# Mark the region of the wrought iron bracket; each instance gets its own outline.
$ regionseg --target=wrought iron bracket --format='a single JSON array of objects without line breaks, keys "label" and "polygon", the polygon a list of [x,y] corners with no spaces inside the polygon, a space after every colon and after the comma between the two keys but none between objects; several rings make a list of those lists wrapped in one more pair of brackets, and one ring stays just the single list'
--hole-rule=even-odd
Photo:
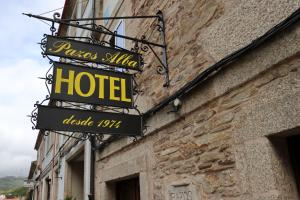
[{"label": "wrought iron bracket", "polygon": [[34,103],[34,108],[30,115],[27,115],[27,117],[30,117],[30,120],[32,124],[32,130],[35,130],[36,128],[37,123],[37,119],[38,113],[37,114],[38,109],[38,105],[40,105],[44,103],[45,102],[50,100],[50,96],[48,95],[46,95],[45,99],[41,101],[42,102],[36,101],[35,105]]},{"label": "wrought iron bracket", "polygon": [[[55,23],[59,24],[78,28],[90,31],[93,33],[98,33],[110,36],[113,38],[122,38],[126,40],[134,41],[134,46],[131,50],[141,53],[146,52],[150,49],[159,63],[159,66],[157,66],[157,73],[164,76],[165,81],[163,85],[164,87],[168,87],[170,83],[169,73],[168,60],[167,53],[165,20],[162,11],[158,11],[156,15],[144,16],[134,16],[112,17],[92,18],[70,19],[60,19],[60,14],[54,12],[53,19],[37,15],[23,13],[24,15],[42,20],[51,22],[53,24],[50,28],[51,34],[53,35],[57,34],[57,30],[55,27]],[[155,43],[148,40],[146,38],[144,35],[140,38],[136,38],[118,34],[101,25],[97,25],[94,21],[103,20],[128,19],[152,19],[157,19],[157,30],[160,34],[161,43]],[[92,33],[91,36],[88,40],[101,45],[110,44],[112,47],[112,41],[101,41],[100,43],[96,41]],[[160,48],[161,50],[158,54],[154,48]],[[85,23],[79,23],[83,21]],[[116,49],[117,47],[113,45]]]}]

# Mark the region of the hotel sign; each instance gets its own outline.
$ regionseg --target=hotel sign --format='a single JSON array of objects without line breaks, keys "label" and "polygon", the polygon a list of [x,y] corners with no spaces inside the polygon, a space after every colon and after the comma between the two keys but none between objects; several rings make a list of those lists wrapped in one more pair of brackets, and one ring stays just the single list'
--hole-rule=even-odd
[{"label": "hotel sign", "polygon": [[78,132],[91,133],[96,133],[117,135],[130,136],[136,136],[141,135],[142,131],[142,117],[138,115],[122,114],[116,113],[112,113],[97,111],[89,111],[73,109],[53,107],[38,105],[37,125],[36,128],[43,130],[49,130]]},{"label": "hotel sign", "polygon": [[55,61],[53,69],[53,78],[52,89],[50,97],[51,99],[56,100],[84,103],[99,105],[120,107],[125,108],[133,108],[133,82],[132,75],[123,73],[109,71],[86,67],[62,63],[56,63]]},{"label": "hotel sign", "polygon": [[48,55],[56,56],[73,59],[90,62],[107,65],[134,70],[141,71],[141,55],[127,50],[122,50],[114,48],[92,44],[84,42],[67,39],[62,38],[48,35],[47,38],[45,54]]}]

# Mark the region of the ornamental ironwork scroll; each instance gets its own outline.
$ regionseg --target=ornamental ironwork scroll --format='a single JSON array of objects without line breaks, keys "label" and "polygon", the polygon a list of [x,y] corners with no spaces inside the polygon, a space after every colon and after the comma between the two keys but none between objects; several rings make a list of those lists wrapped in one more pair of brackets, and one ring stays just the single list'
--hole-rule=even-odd
[{"label": "ornamental ironwork scroll", "polygon": [[[116,38],[116,37],[126,39],[134,42],[134,46],[131,48],[131,52],[137,52],[141,53],[149,50],[153,53],[159,64],[157,67],[157,73],[164,76],[165,80],[163,86],[168,87],[170,83],[169,74],[168,60],[167,53],[166,36],[165,32],[166,30],[164,17],[162,11],[158,11],[156,15],[142,16],[107,17],[99,18],[92,18],[70,19],[60,19],[60,13],[54,13],[53,19],[41,16],[23,13],[24,15],[46,21],[52,22],[52,25],[50,29],[53,35],[57,34],[57,30],[54,25],[56,24],[64,25],[70,27],[74,27],[85,30],[91,31],[92,33],[90,37],[65,37],[68,38],[79,39],[83,39],[94,44],[97,44],[105,46],[112,46],[118,49],[129,50],[117,46],[109,41],[105,41],[103,40],[99,41],[94,37],[94,33],[102,34]],[[116,33],[101,25],[95,24],[95,21],[100,20],[130,19],[151,19],[151,18],[156,20],[156,24],[157,30],[160,34],[160,38],[162,41],[162,43],[155,43],[147,40],[144,34],[140,38],[136,37],[130,37],[125,35],[121,35]],[[154,46],[161,49],[160,53],[155,51]],[[143,67],[143,59],[141,59],[141,64]]]}]

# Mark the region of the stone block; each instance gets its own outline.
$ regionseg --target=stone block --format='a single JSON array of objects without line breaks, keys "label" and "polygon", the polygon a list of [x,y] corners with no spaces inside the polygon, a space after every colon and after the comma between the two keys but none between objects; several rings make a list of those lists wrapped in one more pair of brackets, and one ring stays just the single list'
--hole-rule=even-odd
[{"label": "stone block", "polygon": [[277,96],[272,98],[268,98],[268,101],[264,101],[262,98],[258,98],[249,102],[238,115],[239,121],[236,125],[233,131],[234,133],[234,139],[237,144],[244,141],[262,136],[269,136],[273,134],[281,132],[299,126],[300,122],[300,91],[295,92],[291,91],[287,91],[288,94],[282,93]]},{"label": "stone block", "polygon": [[205,153],[201,155],[200,160],[201,163],[207,163],[216,161],[220,159],[220,153],[216,152],[205,152]]},{"label": "stone block", "polygon": [[209,133],[209,132],[211,128],[211,124],[210,123],[206,123],[198,127],[194,130],[193,135],[195,137],[199,137],[205,134]]},{"label": "stone block", "polygon": [[198,164],[198,168],[200,171],[203,170],[210,168],[212,165],[212,163],[203,163],[199,165]]},{"label": "stone block", "polygon": [[166,156],[170,154],[174,153],[178,151],[178,147],[171,147],[173,148],[169,148],[161,152],[160,153],[161,156]]},{"label": "stone block", "polygon": [[[242,156],[244,158],[241,160],[237,160],[237,170],[240,171],[239,175],[240,182],[242,187],[246,188],[246,191],[251,193],[251,195],[268,193],[269,191],[273,191],[277,188],[276,184],[276,180],[273,173],[272,166],[272,156],[273,152],[272,151],[271,142],[266,138],[262,137],[254,140],[250,140],[244,143],[244,145],[239,145],[238,148],[243,149],[238,155]],[[239,162],[243,162],[245,165],[241,166]],[[239,170],[242,166],[242,171]]]},{"label": "stone block", "polygon": [[242,103],[250,99],[256,92],[255,88],[244,88],[243,86],[243,88],[237,91],[233,92],[233,94],[231,95],[223,101],[220,107],[220,111],[229,109],[241,104]]},{"label": "stone block", "polygon": [[216,116],[213,120],[214,121],[213,125],[216,126],[217,126],[229,123],[234,119],[234,113],[232,112],[225,112],[221,114]]},{"label": "stone block", "polygon": [[195,121],[196,123],[200,123],[205,121],[211,118],[216,112],[217,111],[211,110],[206,110],[204,111],[199,114],[198,115]]}]

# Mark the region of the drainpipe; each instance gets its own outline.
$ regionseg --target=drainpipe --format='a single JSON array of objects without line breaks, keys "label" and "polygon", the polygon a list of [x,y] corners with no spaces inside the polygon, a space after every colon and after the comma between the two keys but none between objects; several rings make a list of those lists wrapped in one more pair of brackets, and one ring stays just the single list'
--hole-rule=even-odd
[{"label": "drainpipe", "polygon": [[95,192],[95,136],[91,136],[90,138],[91,150],[91,155],[90,159],[91,157],[90,166],[90,193],[88,197],[89,197],[89,200],[94,200]]},{"label": "drainpipe", "polygon": [[[95,198],[95,146],[95,136],[91,136],[90,139],[91,148],[90,165],[90,193],[88,197],[89,200],[94,200]],[[93,18],[97,17],[96,16],[96,0],[93,0],[93,6],[92,10],[93,14]],[[95,20],[93,20],[93,27],[95,30]]]},{"label": "drainpipe", "polygon": [[[53,146],[52,157],[51,159],[53,159],[52,163],[51,176],[52,181],[51,182],[52,187],[51,188],[51,198],[55,197],[54,196],[54,191],[55,185],[57,182],[57,180],[55,176],[54,177],[55,172],[54,167],[55,169],[55,163],[56,161],[54,157],[56,153],[55,150],[56,152],[56,142],[57,136],[58,135],[54,134],[54,138],[52,142],[53,142]],[[50,133],[48,137],[51,137]]]}]

